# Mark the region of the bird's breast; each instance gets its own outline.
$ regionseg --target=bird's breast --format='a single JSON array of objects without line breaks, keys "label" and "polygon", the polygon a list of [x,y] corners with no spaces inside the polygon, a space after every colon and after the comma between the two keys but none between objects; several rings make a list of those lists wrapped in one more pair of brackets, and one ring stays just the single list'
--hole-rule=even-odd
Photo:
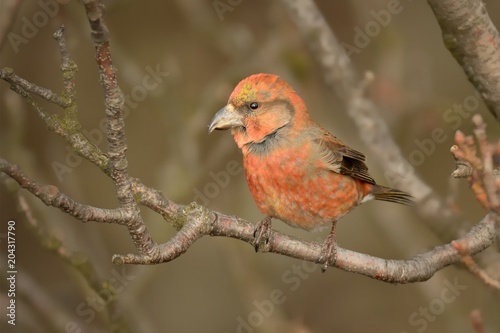
[{"label": "bird's breast", "polygon": [[325,168],[322,162],[315,158],[314,148],[310,142],[305,142],[299,146],[287,145],[270,150],[265,154],[258,154],[244,153],[244,165],[247,182],[251,193],[259,209],[265,214],[279,219],[291,225],[305,229],[315,229],[335,220],[349,211],[357,205],[361,199],[357,182],[353,179],[333,172]]}]

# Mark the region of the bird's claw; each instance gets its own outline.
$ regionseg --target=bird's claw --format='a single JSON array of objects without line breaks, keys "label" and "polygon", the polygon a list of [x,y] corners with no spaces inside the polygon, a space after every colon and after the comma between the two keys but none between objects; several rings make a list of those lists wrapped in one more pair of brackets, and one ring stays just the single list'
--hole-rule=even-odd
[{"label": "bird's claw", "polygon": [[257,251],[258,253],[261,246],[263,241],[267,244],[268,244],[269,240],[269,234],[271,222],[271,218],[268,216],[262,220],[258,223],[254,231],[254,240],[253,245],[255,249],[256,253]]},{"label": "bird's claw", "polygon": [[319,264],[323,264],[321,268],[323,274],[327,270],[328,266],[335,265],[337,258],[337,246],[333,231],[325,241],[322,247],[320,256],[316,262]]}]

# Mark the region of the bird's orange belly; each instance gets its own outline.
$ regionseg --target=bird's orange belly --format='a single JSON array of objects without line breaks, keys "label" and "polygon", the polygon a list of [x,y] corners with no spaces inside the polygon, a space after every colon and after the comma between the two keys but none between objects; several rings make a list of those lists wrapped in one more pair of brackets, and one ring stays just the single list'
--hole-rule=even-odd
[{"label": "bird's orange belly", "polygon": [[258,207],[265,214],[280,219],[290,225],[308,230],[321,228],[338,219],[358,205],[362,199],[361,187],[358,181],[350,177],[317,167],[308,163],[306,158],[307,152],[296,152],[292,154],[279,154],[272,157],[246,156],[244,161],[246,177],[250,191]]}]

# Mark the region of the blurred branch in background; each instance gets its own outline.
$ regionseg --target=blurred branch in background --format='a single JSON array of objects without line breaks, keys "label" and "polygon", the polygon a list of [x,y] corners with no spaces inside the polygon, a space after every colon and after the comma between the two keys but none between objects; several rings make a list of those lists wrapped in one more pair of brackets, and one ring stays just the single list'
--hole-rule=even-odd
[{"label": "blurred branch in background", "polygon": [[[18,203],[26,218],[41,244],[45,248],[57,254],[67,265],[75,270],[85,283],[85,285],[81,285],[82,289],[91,288],[96,304],[99,304],[100,311],[98,311],[106,326],[113,332],[130,332],[127,321],[116,308],[116,300],[118,288],[116,286],[115,281],[104,281],[98,278],[98,275],[93,266],[86,257],[79,253],[74,252],[65,247],[63,242],[43,228],[34,216],[33,212],[26,199],[22,195],[18,193]],[[65,327],[67,330],[73,322],[67,314],[56,308],[56,306],[44,292],[42,288],[26,288],[31,292],[24,295],[28,304],[32,305],[34,312],[40,312],[51,327],[55,330],[59,327]],[[26,283],[37,284],[28,276],[24,278]],[[51,312],[59,315],[55,317],[51,317]]]},{"label": "blurred branch in background", "polygon": [[8,0],[0,4],[2,6],[2,10],[0,12],[0,51],[4,46],[8,36],[8,33],[11,29],[17,17],[17,13],[19,9],[22,2],[21,0]]},{"label": "blurred branch in background", "polygon": [[[254,240],[254,225],[246,221],[214,212],[195,204],[184,206],[172,202],[157,190],[146,187],[137,179],[130,177],[127,171],[126,149],[123,114],[124,98],[118,84],[109,48],[108,31],[103,18],[103,7],[100,1],[84,1],[99,68],[101,84],[105,92],[105,109],[107,120],[108,151],[104,153],[90,142],[80,131],[80,126],[76,117],[77,111],[73,78],[76,68],[69,58],[61,28],[55,35],[60,48],[65,89],[62,96],[45,99],[64,108],[64,118],[46,114],[31,97],[30,93],[46,96],[46,90],[18,77],[9,69],[0,69],[0,77],[11,84],[11,88],[23,96],[37,111],[48,127],[66,139],[77,153],[96,165],[113,180],[120,207],[115,209],[103,209],[80,204],[60,192],[57,187],[50,185],[40,185],[27,177],[19,167],[3,159],[0,160],[0,169],[46,203],[58,208],[83,221],[92,221],[121,224],[126,226],[139,254],[115,255],[113,259],[114,263],[154,264],[173,260],[182,254],[195,242],[204,235],[221,236],[236,238],[252,244]],[[320,13],[312,2],[284,0],[294,19],[309,41],[314,54],[325,69],[327,81],[342,98],[350,114],[355,120],[376,154],[393,165],[408,164],[402,157],[398,148],[388,133],[386,126],[374,111],[377,107],[371,101],[364,97],[365,81],[360,81]],[[347,271],[359,273],[382,281],[394,283],[406,283],[426,280],[442,268],[460,261],[462,257],[450,243],[408,260],[387,260],[340,248],[335,266]],[[321,244],[302,240],[271,231],[268,244],[262,250],[314,262],[320,257]],[[481,252],[492,244],[495,236],[494,222],[498,217],[497,211],[491,211],[486,217],[458,240],[467,253],[471,255]],[[165,220],[173,224],[179,231],[172,239],[162,244],[155,244],[138,209],[139,203],[162,215]],[[400,175],[405,185],[423,203],[421,210],[429,214],[425,202],[432,191],[413,174],[409,175],[393,168],[389,171]],[[446,215],[434,213],[438,219]],[[440,208],[434,211],[445,210],[439,201]]]},{"label": "blurred branch in background", "polygon": [[470,319],[475,333],[484,333],[486,332],[484,326],[482,316],[480,311],[476,309],[474,310],[472,310],[470,314]]}]

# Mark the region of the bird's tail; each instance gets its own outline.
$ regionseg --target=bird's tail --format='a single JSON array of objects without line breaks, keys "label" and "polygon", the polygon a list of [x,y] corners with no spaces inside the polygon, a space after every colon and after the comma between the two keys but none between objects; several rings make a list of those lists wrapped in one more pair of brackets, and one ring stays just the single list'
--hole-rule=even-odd
[{"label": "bird's tail", "polygon": [[399,190],[378,185],[374,185],[372,192],[373,196],[377,200],[392,202],[405,205],[414,205],[414,197],[407,193]]}]

